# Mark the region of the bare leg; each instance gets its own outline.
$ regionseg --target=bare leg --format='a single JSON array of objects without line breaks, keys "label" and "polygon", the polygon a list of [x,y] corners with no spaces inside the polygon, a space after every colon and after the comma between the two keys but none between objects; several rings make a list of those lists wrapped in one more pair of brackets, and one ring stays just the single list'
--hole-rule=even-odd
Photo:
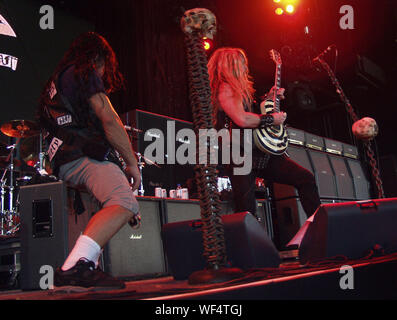
[{"label": "bare leg", "polygon": [[89,237],[97,243],[101,248],[133,217],[133,212],[121,206],[115,205],[114,206],[106,207],[97,212],[90,220],[83,234]]}]

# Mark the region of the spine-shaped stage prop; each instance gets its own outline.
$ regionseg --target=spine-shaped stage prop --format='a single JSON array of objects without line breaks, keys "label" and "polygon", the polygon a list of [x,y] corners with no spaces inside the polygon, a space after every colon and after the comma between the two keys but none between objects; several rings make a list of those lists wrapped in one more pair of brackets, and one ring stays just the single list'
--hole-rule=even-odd
[{"label": "spine-shaped stage prop", "polygon": [[241,273],[240,269],[226,268],[227,262],[224,234],[224,227],[220,215],[220,200],[217,185],[217,176],[216,165],[210,163],[211,153],[216,151],[212,148],[199,148],[199,142],[203,143],[204,139],[201,139],[200,135],[206,135],[202,129],[207,130],[213,129],[213,119],[210,84],[207,66],[207,58],[203,44],[203,36],[212,39],[216,31],[216,19],[212,12],[207,9],[197,8],[186,11],[181,20],[181,27],[185,34],[190,101],[193,115],[193,124],[196,135],[197,164],[195,168],[195,175],[200,202],[202,225],[204,256],[207,262],[207,266],[205,270],[195,272],[189,278],[189,284],[211,283],[222,282],[238,277]]}]

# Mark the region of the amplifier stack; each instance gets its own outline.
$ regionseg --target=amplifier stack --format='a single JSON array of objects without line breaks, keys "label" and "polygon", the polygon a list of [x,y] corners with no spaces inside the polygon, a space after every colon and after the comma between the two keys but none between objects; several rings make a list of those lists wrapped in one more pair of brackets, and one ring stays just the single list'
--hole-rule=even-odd
[{"label": "amplifier stack", "polygon": [[[287,152],[291,159],[314,174],[317,186],[319,191],[320,199],[323,204],[370,199],[370,184],[362,164],[359,159],[358,151],[355,146],[319,136],[294,128],[288,128],[289,138],[289,145]],[[307,219],[306,215],[299,200],[297,192],[294,187],[278,184],[273,184],[273,196],[275,200],[279,230],[279,247],[284,248],[285,244],[292,238]]]}]

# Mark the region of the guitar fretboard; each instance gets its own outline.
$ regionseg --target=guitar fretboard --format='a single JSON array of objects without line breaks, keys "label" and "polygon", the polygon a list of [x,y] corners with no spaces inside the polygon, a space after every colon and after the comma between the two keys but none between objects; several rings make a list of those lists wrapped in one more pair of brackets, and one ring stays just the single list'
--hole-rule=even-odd
[{"label": "guitar fretboard", "polygon": [[275,82],[274,101],[274,112],[280,112],[280,100],[277,94],[277,93],[281,87],[281,64],[277,64],[276,68],[275,77]]}]

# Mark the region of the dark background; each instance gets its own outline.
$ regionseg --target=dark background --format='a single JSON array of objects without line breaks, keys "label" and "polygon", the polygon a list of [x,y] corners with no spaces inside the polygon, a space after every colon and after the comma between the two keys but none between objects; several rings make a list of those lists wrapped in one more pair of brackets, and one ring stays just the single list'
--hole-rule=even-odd
[{"label": "dark background", "polygon": [[[287,90],[287,98],[281,106],[288,114],[288,124],[315,134],[357,145],[350,132],[351,121],[326,73],[310,64],[310,60],[332,43],[339,49],[336,64],[336,75],[359,117],[369,116],[377,120],[380,130],[376,145],[380,155],[397,155],[395,140],[396,74],[396,9],[394,0],[299,0],[296,13],[292,16],[278,16],[274,14],[275,4],[270,0],[134,0],[81,0],[58,1],[14,0],[0,0],[0,12],[10,23],[18,37],[12,38],[0,35],[0,52],[19,57],[18,71],[0,67],[0,91],[1,123],[17,119],[33,119],[33,113],[41,89],[72,40],[80,33],[87,30],[94,30],[106,37],[118,55],[121,68],[127,80],[127,90],[113,95],[111,99],[117,111],[121,114],[137,108],[185,120],[191,121],[192,117],[189,105],[184,42],[184,36],[179,26],[179,20],[185,10],[197,7],[205,7],[216,13],[219,25],[214,47],[233,46],[244,48],[247,53],[258,96],[266,92],[272,85],[274,77],[274,66],[267,53],[272,47],[281,52],[283,60],[283,85]],[[357,75],[357,55],[365,56],[380,68],[384,80],[375,79],[376,86]],[[39,8],[45,4],[51,4],[55,10],[55,30],[41,30],[39,26]],[[339,26],[340,15],[339,8],[346,4],[352,5],[355,15],[355,30],[341,30]],[[292,87],[296,82],[310,91],[299,97]],[[335,51],[325,57],[331,66],[335,68]],[[304,105],[305,96],[311,96],[311,103]],[[307,25],[310,31],[309,35],[305,35],[303,28]]]}]

